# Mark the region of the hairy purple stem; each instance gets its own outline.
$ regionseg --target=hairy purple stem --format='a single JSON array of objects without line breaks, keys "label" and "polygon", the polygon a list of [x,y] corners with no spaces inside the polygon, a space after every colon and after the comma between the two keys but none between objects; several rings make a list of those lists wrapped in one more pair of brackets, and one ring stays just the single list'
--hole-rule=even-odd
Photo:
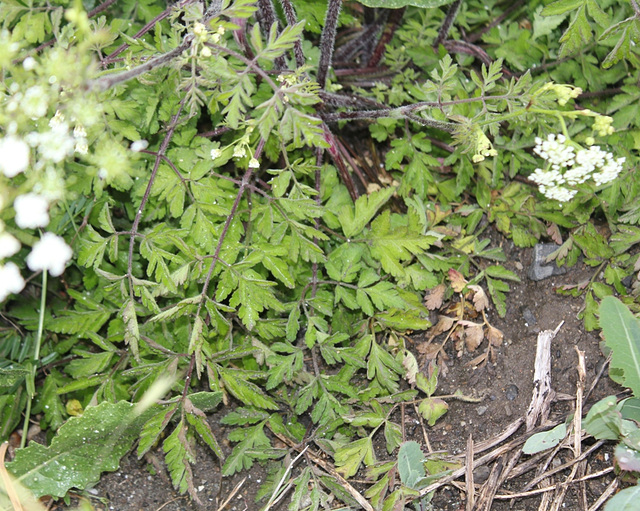
[{"label": "hairy purple stem", "polygon": [[[287,22],[291,26],[297,24],[297,16],[292,4],[290,0],[280,0]],[[294,43],[294,54],[296,62],[296,67],[302,67],[305,63],[305,59],[301,41],[302,40],[298,39]]]},{"label": "hairy purple stem", "polygon": [[320,46],[320,57],[317,74],[317,80],[321,89],[325,89],[328,71],[332,61],[334,47],[338,20],[339,15],[342,3],[342,0],[329,0],[325,20],[325,24],[322,32]]},{"label": "hairy purple stem", "polygon": [[353,201],[357,200],[358,194],[341,154],[340,153],[337,142],[333,134],[325,123],[323,123],[322,127],[324,131],[324,136],[329,146],[328,150],[330,155],[337,167],[340,175],[345,185],[346,186]]},{"label": "hairy purple stem", "polygon": [[118,84],[128,81],[154,69],[165,65],[175,58],[179,57],[184,51],[191,47],[194,37],[192,34],[188,34],[179,46],[168,52],[152,59],[130,70],[105,76],[89,82],[89,89],[104,91]]},{"label": "hairy purple stem", "polygon": [[461,0],[455,0],[450,6],[436,38],[434,41],[433,46],[437,48],[441,44],[445,41],[461,5]]},{"label": "hairy purple stem", "polygon": [[[263,33],[267,38],[271,30],[275,27],[277,33],[278,22],[273,5],[271,0],[257,0],[258,14],[259,12],[258,20]],[[279,56],[274,61],[274,65],[277,70],[281,70],[286,69],[286,61],[283,56]]]},{"label": "hairy purple stem", "polygon": [[391,40],[401,21],[406,8],[392,10],[388,18],[388,22],[383,33],[382,34],[379,41],[368,62],[366,67],[377,67],[381,60],[388,44]]}]

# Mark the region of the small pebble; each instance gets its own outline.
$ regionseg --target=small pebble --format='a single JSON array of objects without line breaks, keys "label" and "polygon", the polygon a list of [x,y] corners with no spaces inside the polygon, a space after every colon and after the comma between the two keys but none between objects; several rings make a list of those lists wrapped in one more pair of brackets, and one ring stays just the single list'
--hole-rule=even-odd
[{"label": "small pebble", "polygon": [[537,320],[535,316],[531,310],[527,307],[526,307],[522,310],[522,314],[524,319],[527,324],[527,326],[532,326],[536,324]]},{"label": "small pebble", "polygon": [[488,407],[486,406],[481,406],[477,408],[477,412],[479,416],[481,416],[485,414],[488,409]]},{"label": "small pebble", "polygon": [[604,358],[600,358],[596,364],[594,368],[594,372],[597,374],[599,374],[602,369],[603,365],[606,363],[606,359]]},{"label": "small pebble", "polygon": [[506,398],[510,401],[512,401],[516,399],[519,393],[519,390],[517,386],[513,384],[510,385],[505,388],[505,394]]},{"label": "small pebble", "polygon": [[490,474],[490,468],[484,465],[477,468],[473,471],[474,478],[474,482],[478,484],[482,484],[487,481]]}]

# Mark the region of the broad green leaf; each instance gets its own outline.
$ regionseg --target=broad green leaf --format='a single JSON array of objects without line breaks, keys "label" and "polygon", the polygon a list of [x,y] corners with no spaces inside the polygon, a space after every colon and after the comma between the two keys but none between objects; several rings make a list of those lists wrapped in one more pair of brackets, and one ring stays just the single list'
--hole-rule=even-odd
[{"label": "broad green leaf", "polygon": [[430,397],[423,400],[418,407],[418,410],[430,426],[434,426],[437,420],[447,412],[448,408],[448,404],[444,400],[434,397]]},{"label": "broad green leaf", "polygon": [[424,465],[425,456],[418,443],[414,441],[407,441],[402,444],[398,452],[398,472],[401,480],[404,485],[412,489],[418,489],[420,483],[426,476]]},{"label": "broad green leaf", "polygon": [[612,374],[612,378],[618,383],[631,389],[635,397],[640,397],[640,322],[621,301],[614,297],[608,296],[602,300],[600,307],[600,323],[607,347],[612,350],[611,369],[621,372]]},{"label": "broad green leaf", "polygon": [[603,511],[638,511],[638,503],[640,499],[640,484],[632,487],[624,489],[617,493],[615,496],[608,500]]},{"label": "broad green leaf", "polygon": [[122,401],[115,404],[105,402],[93,407],[87,407],[82,416],[71,418],[61,427],[48,448],[35,442],[25,448],[16,450],[15,460],[7,464],[7,469],[38,497],[49,495],[56,497],[64,497],[71,488],[84,489],[97,482],[102,472],[117,470],[120,458],[127,453],[138,436],[149,411],[139,416],[131,403]]},{"label": "broad green leaf", "polygon": [[354,476],[357,472],[363,462],[368,466],[372,465],[375,461],[375,456],[371,437],[365,437],[347,444],[337,449],[334,455],[336,470],[347,478]]},{"label": "broad green leaf", "polygon": [[523,447],[523,453],[531,455],[556,446],[566,435],[566,423],[562,423],[550,430],[535,434],[528,438]]},{"label": "broad green leaf", "polygon": [[616,396],[609,396],[599,401],[592,406],[583,422],[583,426],[586,432],[597,439],[617,440],[621,435],[622,422],[621,416],[616,407]]}]

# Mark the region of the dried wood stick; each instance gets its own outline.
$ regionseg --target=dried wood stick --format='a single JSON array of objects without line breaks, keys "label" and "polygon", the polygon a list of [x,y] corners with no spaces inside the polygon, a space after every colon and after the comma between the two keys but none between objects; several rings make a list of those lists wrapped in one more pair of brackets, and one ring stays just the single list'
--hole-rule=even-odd
[{"label": "dried wood stick", "polygon": [[554,331],[548,330],[543,331],[538,334],[536,356],[534,370],[534,385],[533,396],[528,410],[526,416],[526,430],[531,431],[539,420],[542,424],[548,418],[549,412],[549,406],[553,398],[554,393],[551,387],[551,356],[550,354],[551,342],[565,321],[562,321]]},{"label": "dried wood stick", "polygon": [[466,489],[466,511],[474,511],[475,497],[474,478],[473,469],[474,447],[472,435],[470,434],[467,442],[466,455],[466,461],[465,465],[466,471],[465,475]]}]

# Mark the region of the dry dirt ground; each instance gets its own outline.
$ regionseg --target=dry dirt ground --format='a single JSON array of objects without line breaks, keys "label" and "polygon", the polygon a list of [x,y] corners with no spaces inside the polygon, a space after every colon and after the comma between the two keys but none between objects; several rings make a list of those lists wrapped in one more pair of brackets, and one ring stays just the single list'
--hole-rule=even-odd
[{"label": "dry dirt ground", "polygon": [[[506,319],[500,319],[495,312],[490,313],[490,322],[504,332],[504,341],[497,351],[496,363],[477,370],[464,365],[477,354],[463,354],[459,359],[452,351],[448,374],[439,382],[437,394],[445,395],[460,390],[466,395],[482,398],[478,403],[449,400],[450,411],[432,428],[422,426],[410,406],[405,409],[405,428],[407,439],[416,439],[427,451],[426,436],[432,450],[463,455],[470,437],[477,443],[494,438],[517,419],[526,414],[532,396],[537,334],[542,330],[551,330],[564,321],[551,346],[551,385],[557,394],[567,399],[551,404],[551,417],[563,419],[573,412],[575,402],[568,398],[576,394],[577,368],[576,347],[585,353],[586,369],[585,389],[589,389],[603,365],[604,359],[599,346],[600,339],[596,333],[586,332],[578,316],[584,299],[558,295],[555,289],[562,285],[576,284],[592,277],[594,270],[579,263],[565,274],[537,282],[532,281],[526,276],[533,254],[533,249],[519,249],[500,236],[493,236],[495,244],[501,244],[509,261],[504,265],[521,276],[521,283],[512,285],[512,291],[508,294]],[[156,452],[157,460],[138,460],[133,453],[124,459],[119,470],[105,475],[97,486],[86,493],[95,509],[122,511],[173,511],[198,509],[185,497],[175,492],[162,465],[162,453]],[[265,504],[255,502],[256,493],[266,474],[266,467],[257,464],[247,473],[221,480],[218,462],[202,448],[194,471],[195,485],[206,510],[218,510],[227,497],[234,495],[223,509],[231,511],[258,510]],[[536,475],[534,470],[502,485],[489,509],[498,511],[539,509],[542,494],[508,500],[503,496],[520,490]],[[610,473],[569,486],[561,508],[575,510],[582,509],[584,500],[591,506],[614,478]],[[437,490],[432,503],[432,509],[444,511],[467,510],[464,476],[457,479],[457,485],[448,485]],[[612,466],[611,445],[606,444],[590,455],[582,469],[588,475]],[[605,371],[585,403],[585,409],[601,398],[623,390],[608,379]],[[489,476],[493,464],[477,468],[474,473],[477,490]],[[563,448],[550,464],[549,468],[571,461],[574,454]],[[225,439],[228,431],[218,423],[222,413],[209,418],[218,439]],[[546,484],[558,487],[572,469],[568,468],[554,475]],[[424,340],[424,334],[416,334],[412,340],[417,345]],[[223,441],[223,448],[229,453],[232,447]],[[523,427],[510,438],[522,436]],[[583,450],[589,449],[589,442],[585,439]],[[353,483],[360,491],[367,487]],[[277,509],[287,509],[284,503]]]}]

